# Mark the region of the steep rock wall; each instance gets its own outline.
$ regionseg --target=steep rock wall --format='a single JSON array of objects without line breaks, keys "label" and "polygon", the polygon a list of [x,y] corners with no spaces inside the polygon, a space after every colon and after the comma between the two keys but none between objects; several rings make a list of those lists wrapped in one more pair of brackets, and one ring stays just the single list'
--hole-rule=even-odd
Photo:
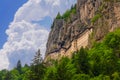
[{"label": "steep rock wall", "polygon": [[66,49],[67,48],[62,48],[58,51],[55,51],[49,54],[47,54],[49,55],[45,57],[48,59],[48,58],[53,59],[58,59],[62,57],[62,56],[66,56],[71,57],[73,52],[74,52],[78,50],[82,47],[84,47],[84,48],[88,45],[88,41],[89,35],[92,31],[92,28],[91,30],[87,30],[82,33],[82,35],[78,36],[78,38],[73,40],[70,44],[70,47]]},{"label": "steep rock wall", "polygon": [[[68,22],[63,19],[56,19],[54,22],[53,26],[49,35],[48,41],[47,43],[46,58],[50,57],[56,59],[59,57],[57,56],[71,56],[71,52],[72,53],[78,50],[81,46],[85,47],[92,44],[92,41],[98,41],[102,39],[108,32],[112,31],[120,26],[120,2],[116,1],[118,2],[112,1],[114,2],[103,0],[78,0],[77,3],[77,10],[76,8],[77,13],[76,14],[71,16],[71,22]],[[96,20],[96,15],[100,14],[100,17],[97,17],[98,19],[97,18]],[[95,17],[95,21],[93,23],[92,21]],[[92,34],[92,38],[91,36]]]}]

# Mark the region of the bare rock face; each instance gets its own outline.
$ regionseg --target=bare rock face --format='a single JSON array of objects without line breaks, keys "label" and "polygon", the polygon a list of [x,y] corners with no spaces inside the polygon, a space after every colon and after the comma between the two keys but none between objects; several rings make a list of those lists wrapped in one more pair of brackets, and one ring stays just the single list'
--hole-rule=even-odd
[{"label": "bare rock face", "polygon": [[79,16],[79,17],[82,23],[87,24],[85,25],[90,25],[91,18],[93,18],[99,7],[100,7],[101,3],[102,0],[78,0],[77,6],[78,4],[78,11],[77,9]]},{"label": "bare rock face", "polygon": [[84,32],[85,29],[86,31],[87,26],[82,25],[79,21],[79,20],[76,19],[75,21],[71,23],[67,23],[62,19],[60,20],[55,20],[54,23],[53,28],[50,33],[49,36],[47,45],[47,49],[46,53],[49,54],[51,53],[60,51],[61,49],[62,48],[67,50],[71,45],[71,43],[75,38],[76,40],[77,36],[83,32]]},{"label": "bare rock face", "polygon": [[[114,1],[98,0],[78,0],[77,3],[76,14],[70,16],[70,21],[68,22],[63,19],[56,19],[54,22],[50,33],[49,36],[47,44],[46,56],[48,55],[55,56],[55,54],[69,54],[77,50],[82,46],[86,46],[91,42],[89,38],[89,36],[91,33],[93,34],[91,39],[95,39],[93,40],[98,41],[102,39],[108,32],[112,31],[120,26],[120,2]],[[93,20],[94,22],[91,21]],[[91,29],[92,27],[92,31]]]}]

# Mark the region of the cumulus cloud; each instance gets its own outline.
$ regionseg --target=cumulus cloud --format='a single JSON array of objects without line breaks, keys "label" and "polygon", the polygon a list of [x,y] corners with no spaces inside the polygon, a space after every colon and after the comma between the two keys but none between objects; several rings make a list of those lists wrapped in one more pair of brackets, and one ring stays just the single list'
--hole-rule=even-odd
[{"label": "cumulus cloud", "polygon": [[6,31],[6,33],[8,36],[7,42],[4,44],[3,49],[0,50],[0,65],[0,69],[9,69],[14,68],[18,60],[21,60],[23,66],[26,63],[30,64],[32,59],[35,54],[35,52],[39,49],[41,49],[41,51],[43,57],[46,49],[46,44],[49,32],[50,31],[37,22],[41,21],[47,16],[51,17],[52,21],[53,20],[57,13],[60,12],[62,13],[65,12],[66,9],[71,8],[69,7],[77,1],[74,0],[28,0],[28,2],[24,4],[24,5],[19,8],[14,17],[14,19],[9,26],[9,27]]},{"label": "cumulus cloud", "polygon": [[[7,69],[9,64],[8,58],[5,56],[7,56],[6,53],[0,53],[0,69]],[[2,50],[1,50],[1,52],[6,52]]]}]

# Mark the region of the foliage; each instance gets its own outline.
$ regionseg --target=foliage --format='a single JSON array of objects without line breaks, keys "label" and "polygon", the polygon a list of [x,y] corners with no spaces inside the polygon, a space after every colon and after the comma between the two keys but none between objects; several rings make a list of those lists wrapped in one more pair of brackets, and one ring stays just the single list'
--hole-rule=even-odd
[{"label": "foliage", "polygon": [[76,69],[77,67],[77,72],[80,73],[88,73],[89,69],[88,56],[88,54],[86,50],[82,47],[75,55],[73,58],[73,64],[75,64]]},{"label": "foliage", "polygon": [[18,73],[21,73],[21,66],[22,68],[21,62],[22,61],[18,60],[16,69],[20,72]]},{"label": "foliage", "polygon": [[48,67],[45,75],[43,80],[57,80],[57,71],[55,67],[54,66],[52,67]]},{"label": "foliage", "polygon": [[71,79],[74,80],[89,80],[90,78],[90,76],[86,74],[77,74]]},{"label": "foliage", "polygon": [[61,15],[58,11],[58,15],[57,13],[56,19],[59,19],[63,17]]},{"label": "foliage", "polygon": [[36,55],[34,57],[33,62],[31,66],[30,71],[31,75],[30,76],[28,75],[30,79],[31,80],[31,79],[34,80],[42,80],[43,78],[44,73],[45,75],[45,69],[46,69],[43,63],[42,62],[43,59],[42,59],[40,50],[39,49],[36,53]]},{"label": "foliage", "polygon": [[[55,20],[58,19],[59,20],[60,19],[64,19],[62,20],[66,21],[70,20],[71,16],[71,15],[75,15],[76,13],[76,5],[72,5],[71,9],[68,9],[65,13],[61,15],[59,11],[55,19]],[[54,26],[54,21],[52,25],[51,26],[51,30]]]},{"label": "foliage", "polygon": [[71,64],[71,60],[69,58],[65,57],[64,57],[58,62],[60,63],[56,66],[57,70],[57,80],[71,80],[72,76],[76,73],[76,67],[75,69],[74,64]]},{"label": "foliage", "polygon": [[31,61],[33,61],[32,65],[37,65],[41,64],[43,59],[42,58],[40,50],[40,48],[36,53],[33,60]]},{"label": "foliage", "polygon": [[73,6],[72,6],[70,10],[67,10],[62,16],[58,11],[57,17],[56,15],[56,19],[64,19],[65,21],[70,18],[71,14],[76,14],[76,5],[75,5]]},{"label": "foliage", "polygon": [[95,15],[91,20],[91,21],[93,24],[100,18],[101,18],[102,15],[99,13]]},{"label": "foliage", "polygon": [[120,2],[120,0],[103,0],[106,2]]},{"label": "foliage", "polygon": [[17,67],[10,71],[6,70],[4,70],[0,71],[0,80],[120,80],[120,55],[119,57],[120,51],[120,29],[117,30],[108,34],[102,42],[97,43],[90,49],[84,49],[83,47],[73,55],[74,56],[70,59],[66,57],[64,57],[59,60],[50,60],[49,64],[53,64],[48,66],[48,63],[45,64],[42,60],[40,56],[40,51],[38,51],[39,55],[37,54],[36,54],[34,59],[36,59],[37,60],[33,60],[33,64],[29,66],[27,65],[26,64],[23,68],[21,65],[21,63],[22,62],[18,61]]}]

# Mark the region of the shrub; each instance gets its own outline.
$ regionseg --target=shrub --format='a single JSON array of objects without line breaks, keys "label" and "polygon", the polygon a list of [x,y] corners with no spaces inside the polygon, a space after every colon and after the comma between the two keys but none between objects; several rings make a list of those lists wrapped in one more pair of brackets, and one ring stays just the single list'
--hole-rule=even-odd
[{"label": "shrub", "polygon": [[99,13],[100,14],[96,14],[91,20],[92,23],[94,24],[98,19],[102,17],[103,16]]}]

